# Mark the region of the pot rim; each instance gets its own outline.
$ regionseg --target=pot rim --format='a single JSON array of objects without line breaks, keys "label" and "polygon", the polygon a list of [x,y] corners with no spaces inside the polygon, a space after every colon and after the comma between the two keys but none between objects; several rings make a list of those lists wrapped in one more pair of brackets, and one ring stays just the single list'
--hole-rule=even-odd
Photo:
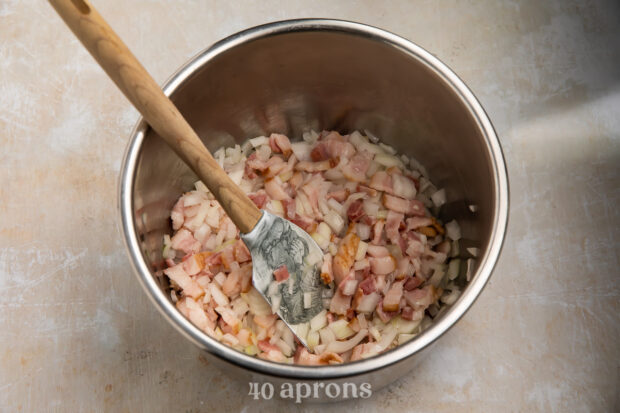
[{"label": "pot rim", "polygon": [[495,202],[496,206],[488,248],[480,259],[477,271],[459,298],[443,316],[417,337],[389,351],[370,358],[340,365],[316,366],[304,366],[283,364],[264,360],[241,353],[212,338],[196,327],[178,311],[159,287],[142,255],[133,218],[133,186],[140,149],[148,127],[141,116],[133,129],[122,163],[119,180],[118,205],[120,212],[120,224],[124,242],[134,271],[141,285],[155,306],[172,325],[185,337],[212,355],[237,366],[270,376],[284,378],[314,380],[319,379],[339,379],[365,374],[390,366],[416,354],[431,344],[450,329],[469,309],[486,284],[498,259],[506,233],[508,218],[509,193],[507,173],[501,146],[490,120],[475,96],[458,76],[443,63],[428,52],[412,42],[385,30],[364,24],[341,20],[312,18],[279,21],[258,26],[244,30],[221,40],[200,52],[179,68],[165,83],[162,90],[169,97],[201,67],[219,55],[239,45],[259,39],[292,32],[342,32],[378,41],[396,48],[422,63],[442,79],[469,110],[482,133],[491,164],[495,187]]}]

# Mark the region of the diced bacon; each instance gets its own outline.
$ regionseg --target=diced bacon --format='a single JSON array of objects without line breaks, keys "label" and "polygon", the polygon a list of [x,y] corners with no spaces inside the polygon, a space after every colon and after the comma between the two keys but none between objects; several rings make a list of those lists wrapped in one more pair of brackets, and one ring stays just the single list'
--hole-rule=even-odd
[{"label": "diced bacon", "polygon": [[[280,134],[272,133],[269,138],[270,142],[270,145],[275,152],[282,152],[287,158],[292,152],[291,144],[288,137],[284,135]],[[277,151],[273,149],[276,147]]]},{"label": "diced bacon", "polygon": [[420,257],[423,253],[425,249],[424,244],[419,240],[414,238],[410,238],[407,244],[406,254],[410,257],[413,258]]},{"label": "diced bacon", "polygon": [[400,226],[404,221],[404,215],[399,213],[394,212],[389,210],[387,215],[385,227],[386,235],[388,239],[391,243],[395,245],[399,245],[401,236],[400,238],[399,230]]},{"label": "diced bacon", "polygon": [[265,329],[269,329],[272,325],[274,325],[277,319],[277,315],[273,314],[268,314],[270,315],[265,315],[263,316],[259,315],[255,315],[253,319],[254,323],[261,327]]},{"label": "diced bacon", "polygon": [[355,296],[354,305],[353,309],[361,313],[370,313],[374,311],[378,304],[381,298],[380,294],[377,292],[372,292],[368,294],[364,294],[360,287],[358,291]]},{"label": "diced bacon", "polygon": [[268,166],[266,162],[259,159],[258,157],[254,156],[255,157],[250,156],[246,161],[246,167],[247,167],[253,170],[257,170],[261,172],[262,172],[267,169]]},{"label": "diced bacon", "polygon": [[247,195],[254,203],[257,207],[263,209],[268,200],[268,196],[264,190],[260,190],[255,193],[251,193]]},{"label": "diced bacon", "polygon": [[393,193],[392,180],[391,176],[386,173],[388,172],[382,171],[377,171],[371,178],[369,185],[373,189],[384,192]]},{"label": "diced bacon", "polygon": [[332,298],[330,304],[329,311],[335,314],[346,315],[347,311],[351,306],[351,301],[352,297],[343,295],[340,290],[336,290],[336,292]]},{"label": "diced bacon", "polygon": [[377,195],[378,191],[374,189],[364,185],[362,185],[361,184],[357,186],[357,192],[362,192],[367,194],[371,197],[373,197]]},{"label": "diced bacon", "polygon": [[282,201],[282,203],[285,213],[285,217],[290,220],[294,219],[296,215],[296,201],[293,199],[287,199]]},{"label": "diced bacon", "polygon": [[[357,182],[366,182],[367,180],[366,173],[370,165],[372,159],[370,155],[366,152],[359,152],[350,159],[348,163],[344,164],[341,168],[343,175],[348,179]],[[339,156],[347,158],[347,155],[341,155]]]},{"label": "diced bacon", "polygon": [[194,237],[190,231],[182,227],[171,239],[171,247],[176,250],[180,250],[188,254],[195,253],[199,252],[201,245]]},{"label": "diced bacon", "polygon": [[275,280],[279,283],[284,281],[288,279],[290,275],[286,266],[287,265],[282,265],[274,271],[274,276]]},{"label": "diced bacon", "polygon": [[334,199],[339,202],[343,202],[347,199],[350,194],[348,190],[345,188],[341,188],[341,189],[327,193],[327,199],[333,198]]},{"label": "diced bacon", "polygon": [[422,202],[418,200],[409,200],[393,196],[388,194],[383,194],[383,203],[386,208],[396,212],[402,213],[407,215],[424,216],[425,212],[424,206]]},{"label": "diced bacon", "polygon": [[183,260],[182,264],[183,268],[187,273],[189,275],[195,275],[199,273],[205,266],[205,262],[203,254],[194,254]]},{"label": "diced bacon", "polygon": [[429,285],[421,289],[415,289],[410,291],[406,291],[404,294],[407,303],[415,309],[425,309],[433,303],[438,297],[438,293],[434,286]]},{"label": "diced bacon", "polygon": [[178,230],[183,226],[184,220],[184,215],[183,211],[184,205],[184,201],[181,197],[175,204],[171,212],[171,217],[173,230]]},{"label": "diced bacon", "polygon": [[374,224],[373,229],[373,238],[371,242],[373,244],[381,244],[382,237],[384,225],[385,225],[385,221],[383,220],[379,220]]},{"label": "diced bacon", "polygon": [[363,294],[367,295],[371,293],[376,291],[376,287],[374,278],[370,276],[368,276],[359,284],[359,288],[362,290]]},{"label": "diced bacon", "polygon": [[360,240],[358,236],[354,233],[348,233],[342,240],[339,246],[338,251],[333,260],[333,272],[335,280],[338,284],[344,279],[349,272],[353,264],[356,255]]},{"label": "diced bacon", "polygon": [[339,364],[343,363],[343,360],[341,356],[336,353],[331,351],[327,351],[322,353],[319,357],[320,364],[326,365],[327,364]]},{"label": "diced bacon", "polygon": [[[251,180],[257,178],[258,175],[255,172],[248,164],[246,160],[246,162],[244,168],[244,175],[247,179]],[[251,154],[254,155],[255,155],[255,153]]]},{"label": "diced bacon", "polygon": [[296,191],[300,186],[303,182],[304,178],[302,173],[298,171],[296,171],[291,178],[288,182],[291,188],[295,190]]},{"label": "diced bacon", "polygon": [[269,197],[275,200],[282,200],[289,199],[289,195],[284,191],[282,182],[277,176],[271,179],[265,180],[265,190]]},{"label": "diced bacon", "polygon": [[402,311],[401,313],[401,317],[406,320],[414,321],[418,321],[422,319],[424,316],[424,311],[423,309],[415,310],[411,307],[409,306],[405,306]]},{"label": "diced bacon", "polygon": [[384,275],[388,274],[392,272],[396,269],[396,263],[394,257],[387,255],[389,256],[377,258],[369,258],[372,273],[379,275]]},{"label": "diced bacon", "polygon": [[376,314],[377,314],[383,323],[387,323],[398,313],[390,311],[387,311],[383,309],[383,300],[384,299],[380,300],[375,309]]},{"label": "diced bacon", "polygon": [[412,266],[408,257],[404,257],[399,260],[398,260],[396,272],[396,279],[402,279],[413,274],[414,270]]},{"label": "diced bacon", "polygon": [[261,351],[265,352],[276,351],[280,351],[279,347],[274,344],[270,343],[269,339],[265,339],[257,342],[257,346]]},{"label": "diced bacon", "polygon": [[314,148],[311,152],[310,156],[313,161],[317,162],[326,160],[330,157],[327,151],[327,147],[325,143],[323,142],[319,142]]},{"label": "diced bacon", "polygon": [[358,282],[355,278],[354,271],[350,271],[348,275],[342,280],[338,286],[339,291],[346,296],[352,296],[357,289]]},{"label": "diced bacon", "polygon": [[196,282],[187,274],[183,268],[182,264],[178,264],[173,267],[170,267],[162,271],[180,287],[185,295],[195,298],[202,296],[204,292]]},{"label": "diced bacon", "polygon": [[430,217],[420,216],[413,216],[415,217],[408,218],[406,221],[406,231],[415,230],[422,227],[430,226],[434,223]]},{"label": "diced bacon", "polygon": [[301,161],[296,164],[294,168],[297,171],[302,171],[312,173],[320,172],[329,170],[333,166],[329,160],[324,161],[315,162]]},{"label": "diced bacon", "polygon": [[228,296],[233,297],[241,292],[241,286],[240,282],[241,274],[239,270],[231,271],[227,276],[222,286],[222,292]]},{"label": "diced bacon", "polygon": [[268,160],[266,164],[267,166],[263,173],[266,179],[272,178],[281,173],[286,169],[288,164],[280,157],[274,156]]},{"label": "diced bacon", "polygon": [[345,158],[350,158],[356,153],[354,146],[350,143],[342,140],[334,139],[329,139],[323,142],[326,146],[327,155],[331,158],[338,158],[336,157]]},{"label": "diced bacon", "polygon": [[295,356],[295,362],[301,365],[319,365],[323,364],[320,359],[320,356],[311,353],[303,346],[297,346],[297,352]]},{"label": "diced bacon", "polygon": [[316,227],[316,222],[311,218],[305,216],[297,215],[294,219],[290,219],[290,221],[301,228],[305,231],[309,233],[312,233]]},{"label": "diced bacon", "polygon": [[247,247],[243,241],[239,239],[235,243],[233,247],[233,255],[235,260],[240,263],[243,263],[251,260],[251,256],[250,252]]},{"label": "diced bacon", "polygon": [[356,200],[350,204],[348,209],[347,210],[347,215],[349,219],[350,220],[354,222],[358,221],[365,213],[363,207],[363,201],[358,199],[359,200]]},{"label": "diced bacon", "polygon": [[404,290],[409,291],[413,290],[422,284],[423,280],[417,276],[408,277],[404,285]]},{"label": "diced bacon", "polygon": [[383,311],[397,311],[399,310],[401,298],[403,294],[403,281],[399,281],[393,283],[388,291],[384,297],[383,302]]},{"label": "diced bacon", "polygon": [[389,254],[389,250],[384,246],[369,244],[367,250],[367,254],[374,258],[387,257]]},{"label": "diced bacon", "polygon": [[328,253],[324,255],[324,260],[321,269],[321,273],[320,275],[322,280],[324,284],[329,284],[333,281],[332,268],[332,258],[331,254]]},{"label": "diced bacon", "polygon": [[415,198],[417,191],[414,182],[409,178],[404,176],[399,173],[396,173],[392,175],[393,194],[399,197],[411,200]]},{"label": "diced bacon", "polygon": [[245,265],[241,267],[240,272],[241,276],[240,274],[241,279],[240,282],[241,288],[241,292],[247,293],[250,289],[252,286],[252,264],[250,263]]}]

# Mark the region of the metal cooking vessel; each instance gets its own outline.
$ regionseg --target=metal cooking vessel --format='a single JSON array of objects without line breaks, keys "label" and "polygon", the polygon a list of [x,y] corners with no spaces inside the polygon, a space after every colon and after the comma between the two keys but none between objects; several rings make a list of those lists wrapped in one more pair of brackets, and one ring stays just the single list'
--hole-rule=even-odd
[{"label": "metal cooking vessel", "polygon": [[[207,353],[210,360],[248,381],[269,381],[277,390],[282,382],[303,383],[369,383],[374,391],[402,376],[421,360],[429,346],[459,320],[477,298],[490,276],[499,254],[506,230],[508,211],[508,182],[501,148],[490,121],[474,95],[454,73],[428,52],[401,37],[370,26],[338,20],[309,19],[278,22],[246,30],[221,41],[196,56],[171,77],[164,89],[211,151],[276,131],[298,139],[305,130],[335,129],[340,131],[369,130],[402,153],[414,156],[426,167],[433,182],[446,190],[449,203],[442,211],[443,219],[458,218],[464,238],[480,251],[471,268],[471,280],[457,302],[439,317],[429,329],[407,343],[379,356],[349,364],[313,367],[278,364],[245,355],[217,342],[194,326],[178,312],[170,300],[165,281],[153,275],[161,267],[162,236],[171,231],[169,213],[176,199],[191,187],[196,177],[141,119],[133,130],[121,170],[119,197],[122,230],[131,261],[140,282],[156,307],[177,330]],[[342,399],[321,392],[313,401]]]}]

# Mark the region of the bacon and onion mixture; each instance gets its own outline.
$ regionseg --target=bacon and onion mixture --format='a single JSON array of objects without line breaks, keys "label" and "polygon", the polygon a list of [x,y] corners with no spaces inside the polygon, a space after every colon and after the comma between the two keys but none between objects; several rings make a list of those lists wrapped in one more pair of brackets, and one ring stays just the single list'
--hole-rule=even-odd
[{"label": "bacon and onion mixture", "polygon": [[164,271],[171,283],[171,296],[177,307],[192,323],[212,337],[240,351],[272,361],[310,365],[336,364],[371,357],[409,340],[428,326],[443,307],[455,302],[461,292],[455,281],[459,274],[460,261],[456,257],[460,230],[456,220],[444,224],[432,216],[445,201],[445,192],[434,187],[425,176],[424,168],[416,161],[396,154],[394,149],[358,132],[343,136],[337,132],[305,133],[301,142],[290,142],[288,137],[279,134],[251,139],[242,146],[220,149],[214,156],[236,184],[244,190],[258,207],[290,220],[311,234],[325,254],[320,276],[323,282],[331,286],[331,296],[323,298],[325,307],[300,333],[305,336],[309,350],[300,344],[251,283],[252,265],[250,253],[239,237],[239,231],[203,184],[197,181],[194,190],[183,194],[171,211],[173,235],[164,237],[164,256],[168,267]]}]

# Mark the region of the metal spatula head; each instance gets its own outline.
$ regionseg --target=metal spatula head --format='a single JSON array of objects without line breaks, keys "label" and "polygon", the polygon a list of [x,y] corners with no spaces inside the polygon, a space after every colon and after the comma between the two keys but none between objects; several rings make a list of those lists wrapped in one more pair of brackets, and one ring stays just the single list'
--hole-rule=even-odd
[{"label": "metal spatula head", "polygon": [[[261,293],[284,322],[293,330],[304,346],[306,346],[304,330],[307,331],[307,323],[324,308],[323,301],[324,291],[329,288],[320,280],[320,269],[323,262],[323,252],[309,234],[291,222],[263,210],[262,216],[252,231],[241,236],[251,253],[253,265],[252,279],[254,287]],[[277,281],[274,273],[283,274],[277,278],[289,277],[282,281]]]}]

